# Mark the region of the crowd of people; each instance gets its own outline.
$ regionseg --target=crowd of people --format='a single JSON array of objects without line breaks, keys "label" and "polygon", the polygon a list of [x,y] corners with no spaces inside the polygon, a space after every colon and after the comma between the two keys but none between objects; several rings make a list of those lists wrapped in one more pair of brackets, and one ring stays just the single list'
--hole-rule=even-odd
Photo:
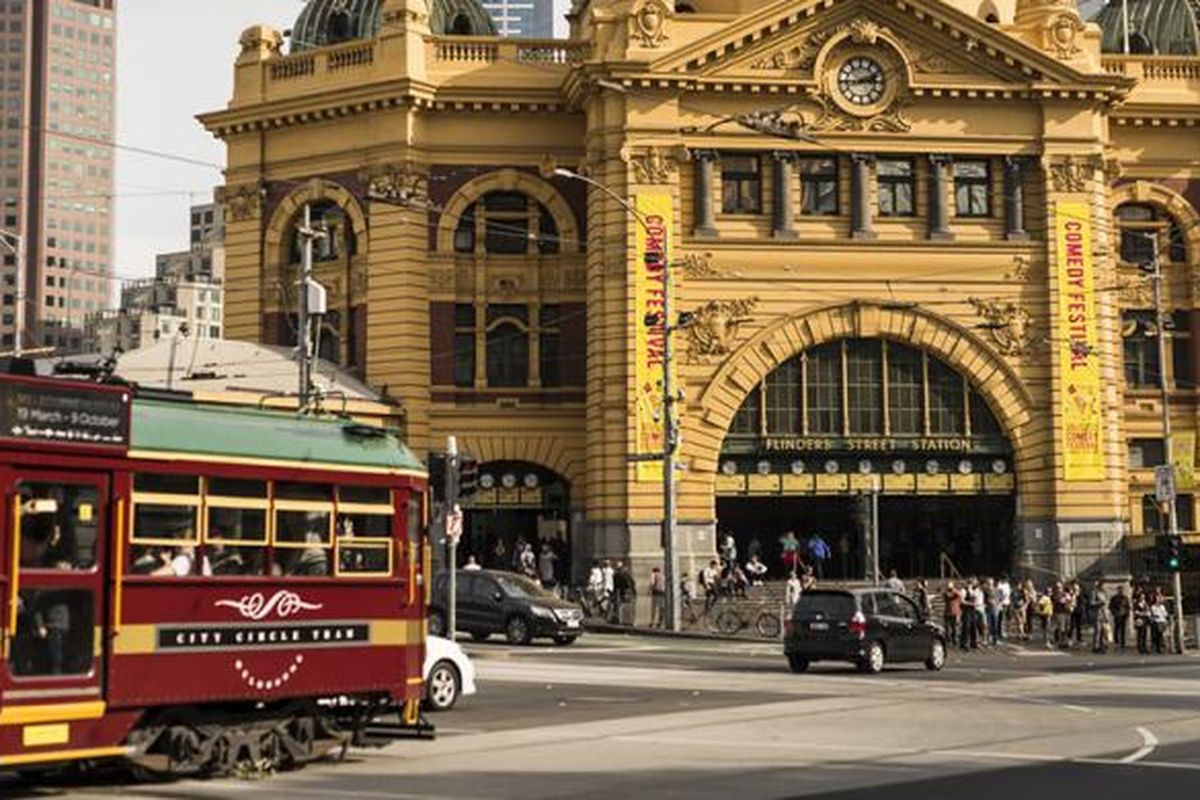
[{"label": "crowd of people", "polygon": [[950,581],[942,593],[943,623],[952,644],[966,650],[997,645],[1011,638],[1027,641],[1041,640],[1046,648],[1074,649],[1088,647],[1100,654],[1112,648],[1126,650],[1132,628],[1137,652],[1144,654],[1165,652],[1170,628],[1170,615],[1163,589],[1149,584],[1135,586],[1131,592],[1121,585],[1112,594],[1098,581],[1087,587],[1077,581],[1056,582],[1039,589],[1032,580],[1013,582],[1003,578],[967,579],[960,585]]}]

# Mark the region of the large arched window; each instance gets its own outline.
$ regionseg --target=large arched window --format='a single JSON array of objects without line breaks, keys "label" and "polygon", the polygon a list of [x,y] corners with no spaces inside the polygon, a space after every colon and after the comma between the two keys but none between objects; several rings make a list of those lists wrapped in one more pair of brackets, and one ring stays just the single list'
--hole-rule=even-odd
[{"label": "large arched window", "polygon": [[1188,259],[1187,248],[1182,229],[1174,217],[1152,204],[1128,203],[1116,208],[1116,221],[1120,236],[1120,256],[1122,261],[1128,264],[1145,265],[1152,261],[1156,251],[1160,260],[1165,263],[1184,264]]},{"label": "large arched window", "polygon": [[879,436],[904,437],[1001,437],[1000,426],[982,397],[959,372],[929,354],[892,341],[873,339],[846,339],[817,346],[783,363],[749,394],[734,419],[729,436],[751,438],[785,436],[838,437]]},{"label": "large arched window", "polygon": [[487,380],[488,386],[503,388],[526,387],[529,381],[529,327],[528,306],[502,304],[489,306],[487,316],[486,353]]},{"label": "large arched window", "polygon": [[481,252],[492,255],[551,255],[560,252],[559,232],[553,217],[545,206],[524,194],[516,191],[493,191],[483,196],[482,200],[467,207],[460,217],[453,236],[455,253],[468,254]]},{"label": "large arched window", "polygon": [[[344,210],[335,202],[326,200],[311,204],[310,218],[312,227],[323,234],[320,238],[315,239],[313,245],[313,259],[315,263],[336,261],[345,255],[354,256],[357,250],[357,245],[352,225]],[[304,214],[302,209],[292,224],[291,246],[289,252],[291,264],[299,264],[303,256],[303,239],[299,232],[304,222]]]}]

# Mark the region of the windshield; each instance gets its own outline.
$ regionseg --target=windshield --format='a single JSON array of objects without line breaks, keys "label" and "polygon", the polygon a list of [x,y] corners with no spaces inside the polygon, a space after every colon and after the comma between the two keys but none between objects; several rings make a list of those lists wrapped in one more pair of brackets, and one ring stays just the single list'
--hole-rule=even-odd
[{"label": "windshield", "polygon": [[807,593],[802,595],[795,607],[794,617],[798,619],[834,619],[843,620],[848,619],[856,612],[853,597],[847,594],[827,593]]},{"label": "windshield", "polygon": [[546,591],[538,584],[522,576],[498,573],[493,576],[507,595],[517,598],[530,599],[542,599],[553,598],[553,595]]}]

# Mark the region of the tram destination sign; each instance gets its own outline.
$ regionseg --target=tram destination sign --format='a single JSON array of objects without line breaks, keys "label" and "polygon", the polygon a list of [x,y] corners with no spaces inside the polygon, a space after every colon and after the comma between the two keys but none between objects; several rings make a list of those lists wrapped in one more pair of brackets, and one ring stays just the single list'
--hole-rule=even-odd
[{"label": "tram destination sign", "polygon": [[127,447],[130,441],[129,398],[126,393],[117,391],[102,391],[83,386],[66,386],[58,382],[52,384],[0,381],[0,438],[70,444]]}]

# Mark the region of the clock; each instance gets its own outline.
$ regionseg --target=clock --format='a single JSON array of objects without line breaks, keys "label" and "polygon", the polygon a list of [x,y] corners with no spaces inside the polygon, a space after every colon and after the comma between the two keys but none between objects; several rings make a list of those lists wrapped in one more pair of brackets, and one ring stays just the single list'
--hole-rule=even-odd
[{"label": "clock", "polygon": [[846,100],[855,106],[864,107],[875,105],[883,98],[885,91],[885,79],[883,67],[876,61],[868,57],[857,56],[847,59],[838,72],[837,79],[838,89]]}]

